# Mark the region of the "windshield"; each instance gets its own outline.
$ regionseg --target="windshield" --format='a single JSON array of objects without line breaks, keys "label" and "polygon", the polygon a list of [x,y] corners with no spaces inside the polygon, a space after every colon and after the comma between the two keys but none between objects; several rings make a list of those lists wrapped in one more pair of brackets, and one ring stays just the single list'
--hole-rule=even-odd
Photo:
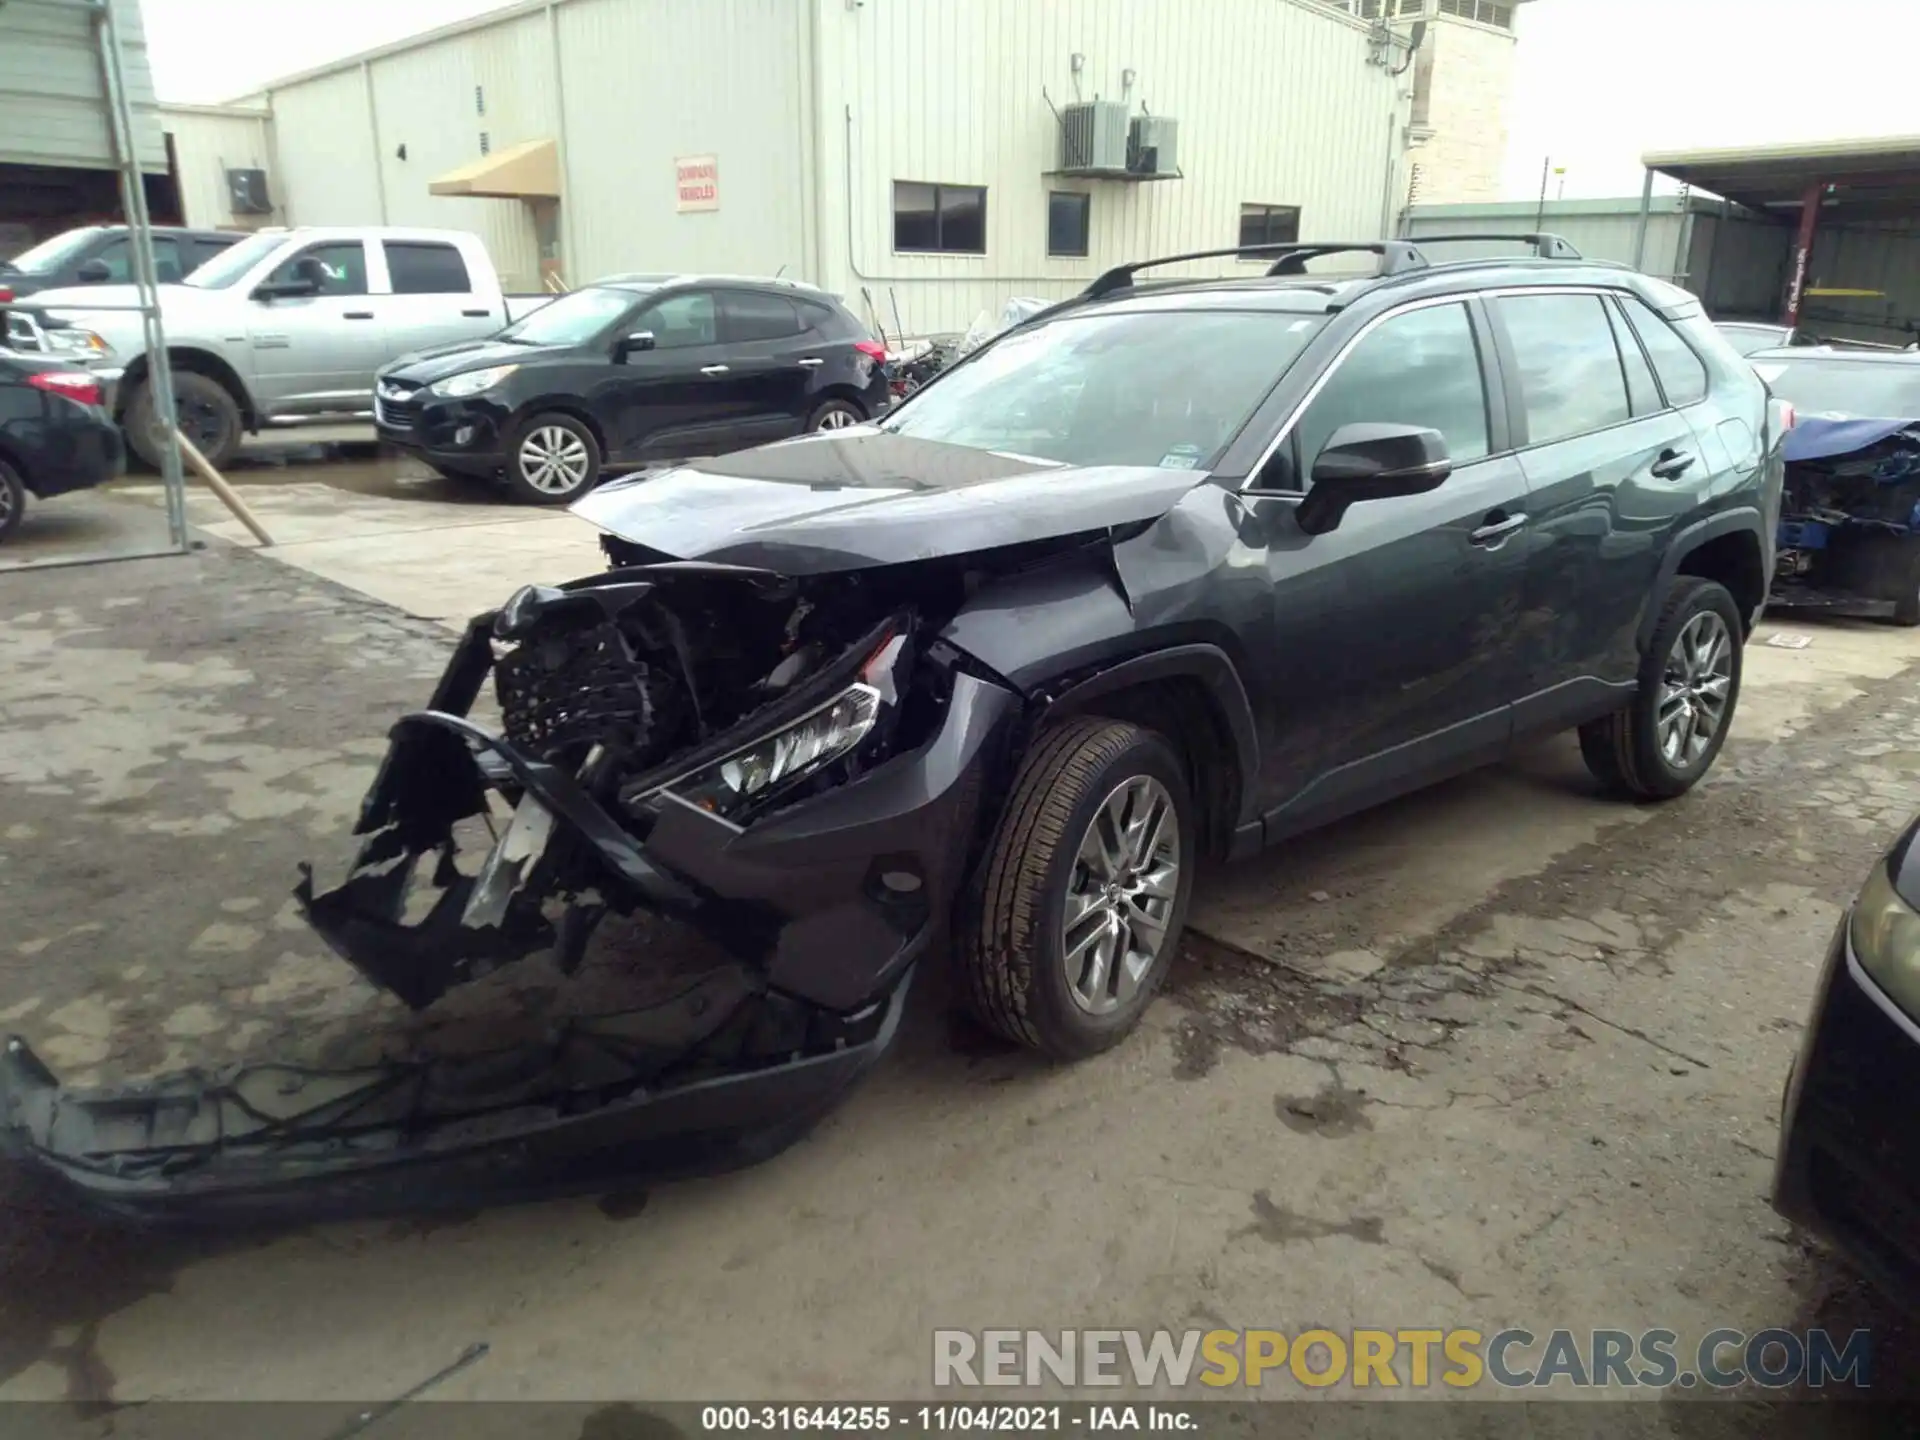
[{"label": "windshield", "polygon": [[507,342],[532,346],[558,346],[582,344],[591,340],[634,305],[639,297],[635,289],[588,287],[560,297],[502,331],[496,338]]},{"label": "windshield", "polygon": [[252,236],[229,247],[186,276],[182,283],[196,288],[223,289],[231,287],[257,264],[282,246],[288,237],[283,233],[263,233]]},{"label": "windshield", "polygon": [[87,227],[62,232],[18,254],[0,267],[28,275],[45,275],[55,272],[102,233],[101,227]]},{"label": "windshield", "polygon": [[907,402],[882,428],[904,435],[1078,465],[1127,465],[1206,470],[1325,321],[1324,317],[1279,312],[1182,310],[1069,316],[1005,337]]},{"label": "windshield", "polygon": [[1912,362],[1809,360],[1766,360],[1755,367],[1778,397],[1792,403],[1800,419],[1825,418],[1920,419],[1920,357]]},{"label": "windshield", "polygon": [[1742,356],[1750,355],[1760,350],[1785,346],[1791,332],[1781,327],[1750,326],[1744,325],[1723,325],[1718,327],[1723,338]]}]

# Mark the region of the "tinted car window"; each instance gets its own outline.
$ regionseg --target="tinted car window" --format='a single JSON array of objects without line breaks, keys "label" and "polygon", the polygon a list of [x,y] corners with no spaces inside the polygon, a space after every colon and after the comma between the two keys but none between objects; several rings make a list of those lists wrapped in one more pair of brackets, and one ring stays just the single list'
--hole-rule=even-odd
[{"label": "tinted car window", "polygon": [[1621,302],[1653,363],[1669,403],[1675,406],[1686,406],[1706,397],[1708,386],[1707,370],[1703,362],[1667,322],[1635,297],[1623,296]]},{"label": "tinted car window", "polygon": [[798,307],[802,324],[809,330],[829,338],[859,335],[859,327],[846,312],[835,307],[812,301],[800,301]]},{"label": "tinted car window", "polygon": [[204,264],[231,247],[234,241],[219,239],[200,238],[192,241],[192,265],[196,266]]},{"label": "tinted car window", "polygon": [[418,242],[385,242],[392,292],[396,294],[462,294],[471,292],[471,283],[463,258],[455,247],[449,244]]},{"label": "tinted car window", "polygon": [[1306,471],[1335,432],[1345,425],[1360,423],[1407,424],[1440,431],[1455,463],[1486,457],[1490,449],[1487,401],[1478,350],[1466,307],[1455,304],[1419,309],[1391,317],[1367,334],[1341,361],[1302,418],[1297,433]]},{"label": "tinted car window", "polygon": [[1620,351],[1633,415],[1640,416],[1655,413],[1663,408],[1662,399],[1646,356],[1617,307],[1609,305],[1608,314],[1614,330],[1616,343]]},{"label": "tinted car window", "polygon": [[637,329],[652,331],[657,349],[686,348],[717,343],[717,333],[715,297],[711,292],[685,291],[665,297],[644,311],[637,322]]},{"label": "tinted car window", "polygon": [[[179,283],[190,268],[182,266],[177,242],[173,237],[155,236],[152,242],[157,282],[162,283]],[[111,283],[132,283],[135,278],[131,251],[127,238],[117,237],[105,245],[94,258],[107,265]]]},{"label": "tinted car window", "polygon": [[722,292],[721,307],[725,317],[728,339],[735,341],[757,341],[781,338],[797,334],[801,328],[794,305],[786,298],[755,292]]},{"label": "tinted car window", "polygon": [[1324,322],[1324,317],[1279,312],[1167,311],[1071,315],[1004,335],[899,407],[883,428],[893,432],[978,449],[1004,451],[1072,465],[1121,465],[1206,470]]},{"label": "tinted car window", "polygon": [[1621,359],[1603,301],[1598,295],[1543,294],[1505,297],[1496,301],[1515,350],[1530,443],[1538,445],[1594,431],[1629,419],[1631,413]]},{"label": "tinted car window", "polygon": [[359,296],[368,294],[365,251],[362,242],[333,242],[309,246],[275,269],[271,277],[275,282],[299,278],[295,270],[302,259],[309,257],[319,261],[328,276],[319,293],[328,296]]}]

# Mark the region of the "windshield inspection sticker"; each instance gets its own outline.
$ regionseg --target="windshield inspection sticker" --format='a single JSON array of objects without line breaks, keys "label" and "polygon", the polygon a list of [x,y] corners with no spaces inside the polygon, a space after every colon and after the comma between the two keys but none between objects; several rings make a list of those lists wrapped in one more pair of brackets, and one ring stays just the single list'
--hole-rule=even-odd
[{"label": "windshield inspection sticker", "polygon": [[1200,453],[1198,446],[1186,444],[1177,445],[1161,458],[1159,468],[1180,469],[1190,470],[1197,467]]}]

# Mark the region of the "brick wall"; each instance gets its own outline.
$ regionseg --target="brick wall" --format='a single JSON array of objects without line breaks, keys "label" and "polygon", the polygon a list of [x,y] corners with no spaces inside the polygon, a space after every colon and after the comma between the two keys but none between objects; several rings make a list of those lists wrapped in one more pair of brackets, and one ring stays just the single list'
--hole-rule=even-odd
[{"label": "brick wall", "polygon": [[1410,159],[1420,167],[1419,203],[1427,204],[1499,201],[1508,138],[1507,117],[1515,63],[1515,38],[1512,33],[1443,16],[1431,23],[1427,44],[1433,56],[1426,122],[1435,131],[1429,142],[1411,152]]}]

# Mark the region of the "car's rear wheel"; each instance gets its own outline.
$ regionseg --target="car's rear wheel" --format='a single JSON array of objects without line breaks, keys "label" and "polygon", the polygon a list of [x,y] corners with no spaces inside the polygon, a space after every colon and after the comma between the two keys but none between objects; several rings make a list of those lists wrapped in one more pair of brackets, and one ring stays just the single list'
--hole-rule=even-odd
[{"label": "car's rear wheel", "polygon": [[1184,922],[1195,857],[1193,807],[1182,764],[1163,737],[1133,724],[1091,718],[1071,721],[1043,734],[1026,757],[984,864],[983,885],[965,929],[960,954],[970,1006],[984,1023],[1007,1038],[1058,1058],[1081,1058],[1113,1046],[1135,1027],[1172,963]]},{"label": "car's rear wheel", "polygon": [[[189,371],[177,371],[172,375],[176,414],[180,431],[216,470],[225,466],[239,452],[244,424],[239,404],[226,388],[211,377]],[[159,469],[164,446],[151,379],[140,382],[130,398],[124,416],[126,442],[140,460],[152,468]]]},{"label": "car's rear wheel", "polygon": [[0,542],[5,541],[22,523],[26,511],[27,493],[23,479],[17,470],[5,460],[0,459]]},{"label": "car's rear wheel", "polygon": [[599,480],[602,462],[600,446],[589,428],[573,416],[558,412],[546,412],[531,417],[519,427],[509,448],[505,474],[509,490],[520,502],[543,505],[565,504],[590,491]]},{"label": "car's rear wheel", "polygon": [[1591,772],[1608,789],[1640,800],[1668,799],[1686,793],[1708,772],[1724,743],[1736,711],[1742,674],[1744,627],[1735,600],[1723,585],[1700,577],[1681,576],[1672,583],[1641,664],[1637,689],[1630,703],[1607,717],[1580,727],[1582,754]]},{"label": "car's rear wheel", "polygon": [[865,423],[867,417],[864,410],[856,403],[845,399],[830,399],[816,408],[809,420],[807,428],[809,432],[825,430],[829,431],[847,428]]}]

